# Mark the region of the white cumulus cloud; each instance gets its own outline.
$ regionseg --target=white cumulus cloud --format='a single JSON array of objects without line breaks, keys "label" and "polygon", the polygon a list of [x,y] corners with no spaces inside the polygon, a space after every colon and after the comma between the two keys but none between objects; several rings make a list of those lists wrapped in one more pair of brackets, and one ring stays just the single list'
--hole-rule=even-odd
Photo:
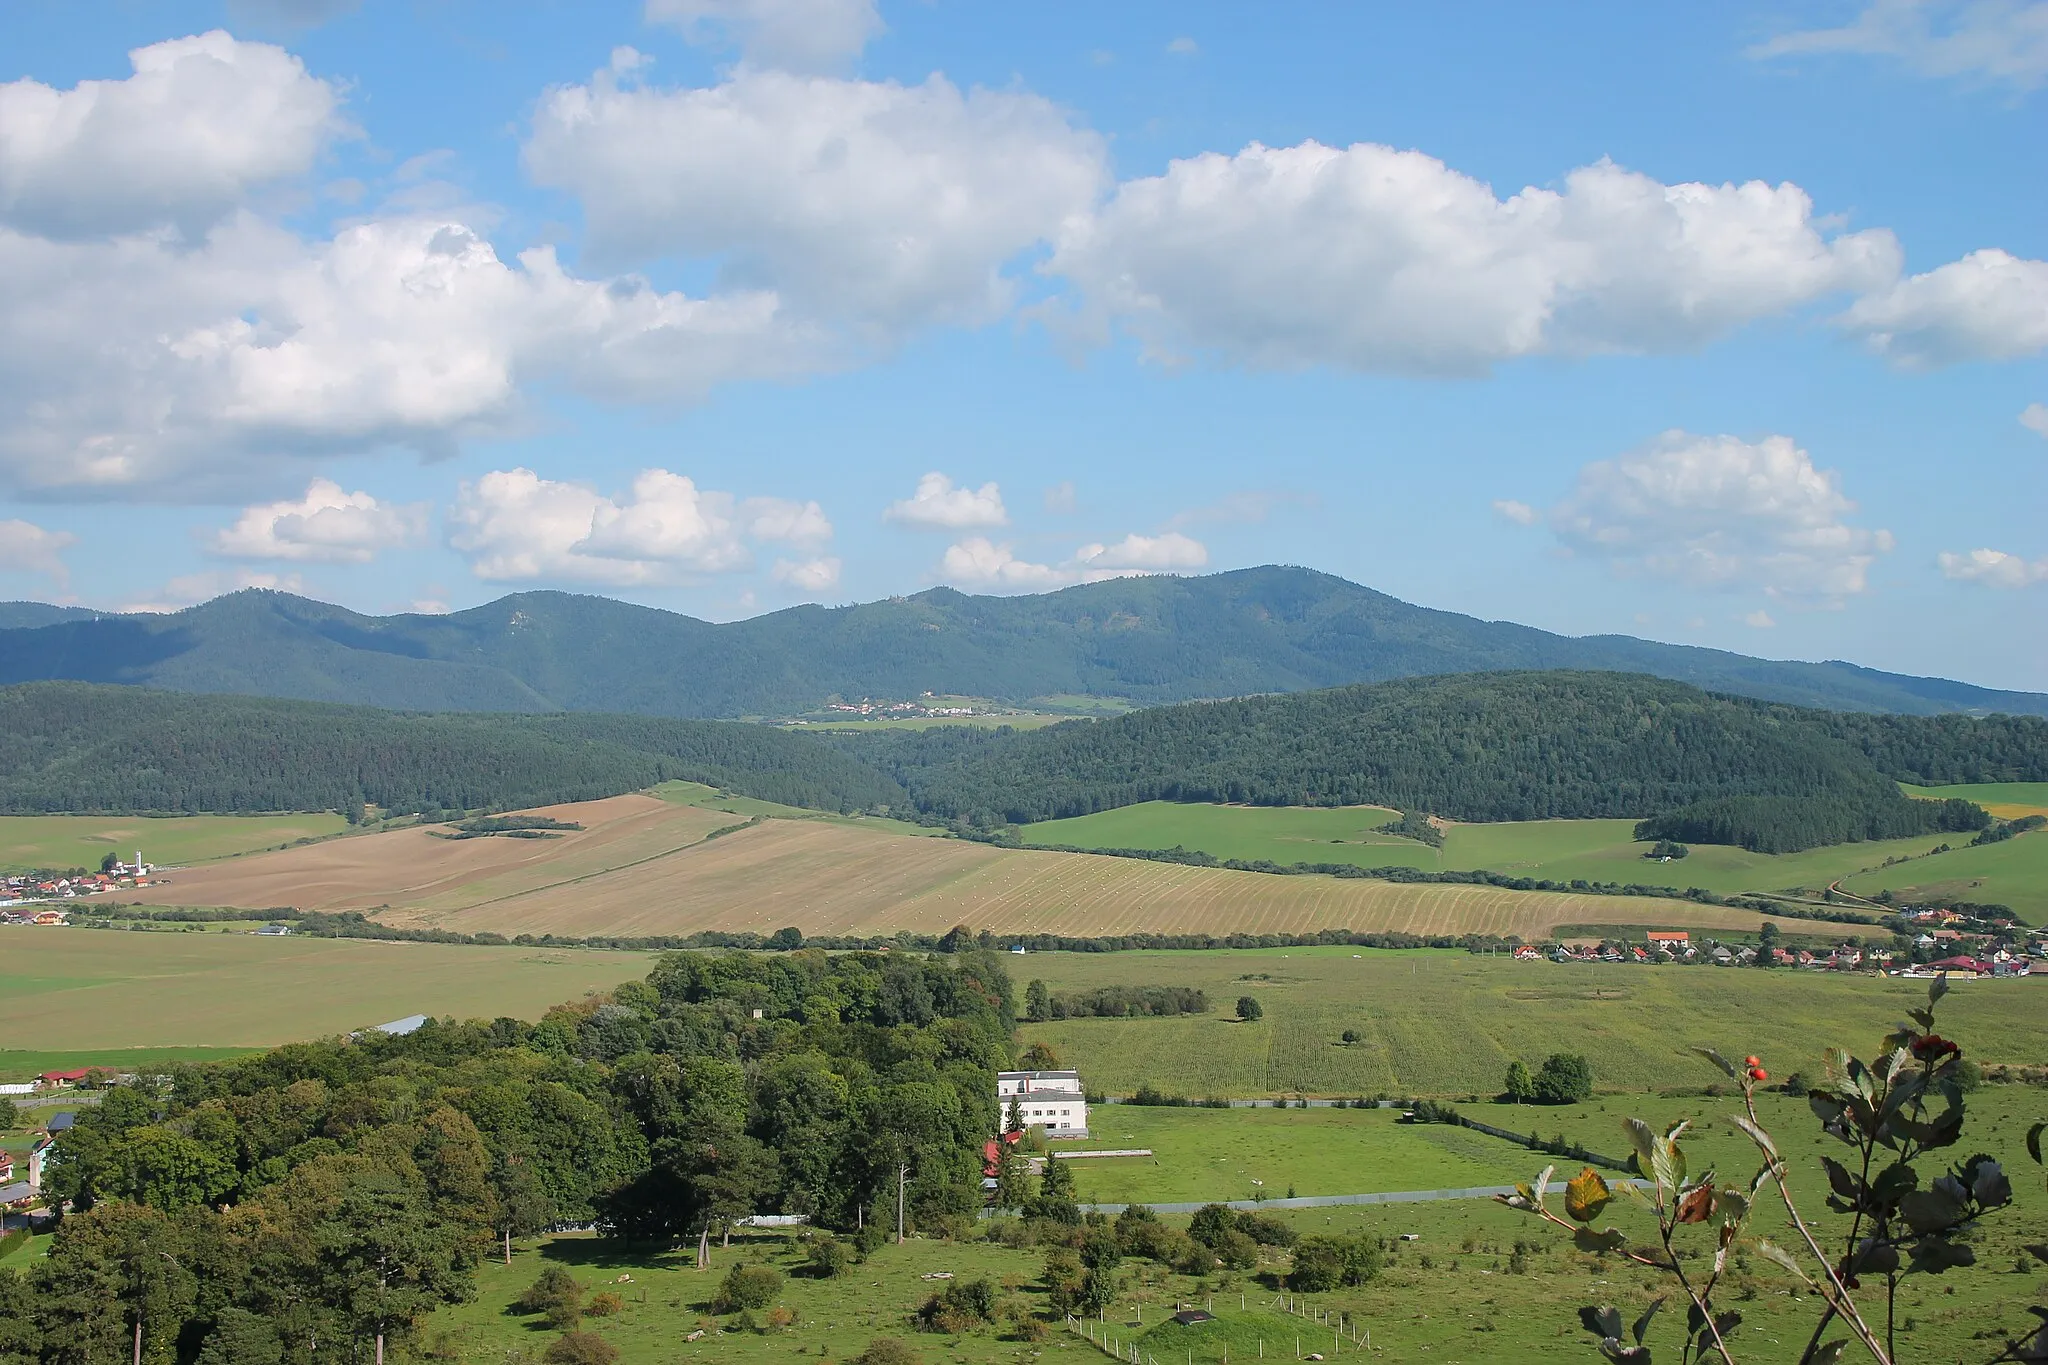
[{"label": "white cumulus cloud", "polygon": [[555,378],[596,397],[655,402],[689,401],[723,380],[797,373],[829,363],[818,335],[785,319],[773,295],[732,294],[704,300],[654,289],[637,279],[587,280],[568,275],[549,248],[533,248],[509,263],[463,222],[436,217],[365,221],[312,244],[246,214],[225,221],[189,250],[150,233],[97,242],[59,242],[0,230],[0,478],[31,489],[103,496],[229,497],[280,457],[349,453],[396,445],[438,455],[469,433],[503,427],[521,411],[523,384]]},{"label": "white cumulus cloud", "polygon": [[149,598],[126,603],[117,609],[122,612],[166,614],[176,612],[226,594],[251,589],[300,593],[305,589],[299,574],[280,574],[244,569],[222,571],[209,571],[174,577]]},{"label": "white cumulus cloud", "polygon": [[1843,316],[1845,325],[1864,336],[1871,346],[1904,366],[1923,367],[1958,361],[2014,359],[2048,349],[2048,261],[2019,258],[1999,249],[1983,249],[1924,274],[1911,276],[1856,301]]},{"label": "white cumulus cloud", "polygon": [[1874,0],[1849,24],[1833,28],[1798,31],[1780,35],[1750,50],[1752,56],[1763,58],[1836,53],[1893,57],[1925,76],[1970,78],[2032,89],[2048,78],[2048,3],[2043,0]]},{"label": "white cumulus cloud", "polygon": [[335,88],[308,73],[300,59],[273,45],[241,41],[216,31],[135,49],[129,55],[134,75],[120,80],[88,80],[64,91],[27,78],[0,85],[0,223],[51,237],[72,237],[129,232],[168,222],[195,233],[233,210],[251,188],[308,171],[325,142],[343,130]]},{"label": "white cumulus cloud", "polygon": [[1208,551],[1202,543],[1179,532],[1169,531],[1156,536],[1129,534],[1120,541],[1107,545],[1097,543],[1081,546],[1071,562],[1084,573],[1099,573],[1105,571],[1144,571],[1151,572],[1201,568],[1208,563]]},{"label": "white cumulus cloud", "polygon": [[22,520],[13,519],[0,522],[0,572],[40,574],[49,578],[60,588],[68,585],[68,569],[60,555],[76,542],[76,536],[68,532],[52,531]]},{"label": "white cumulus cloud", "polygon": [[302,498],[247,507],[234,524],[214,535],[210,548],[217,554],[235,558],[354,563],[369,562],[379,551],[418,541],[427,532],[428,504],[384,504],[366,491],[347,492],[331,480],[315,478]]},{"label": "white cumulus cloud", "polygon": [[523,155],[538,182],[574,193],[582,205],[591,259],[612,266],[669,257],[715,259],[730,287],[772,290],[805,314],[839,320],[885,340],[919,324],[984,322],[1008,308],[1015,289],[1002,267],[1092,204],[1106,178],[1105,144],[1051,103],[1027,92],[959,89],[937,74],[918,86],[804,77],[777,71],[743,69],[713,88],[638,88],[602,72],[588,85],[555,88],[541,97]]},{"label": "white cumulus cloud", "polygon": [[1510,499],[1497,499],[1492,501],[1491,505],[1496,514],[1517,525],[1528,526],[1536,524],[1541,518],[1541,513],[1527,503]]},{"label": "white cumulus cloud", "polygon": [[1112,544],[1092,543],[1079,546],[1071,557],[1057,564],[1035,562],[1018,557],[1010,543],[998,543],[981,536],[968,537],[948,547],[938,568],[940,580],[961,585],[1030,590],[1042,590],[1118,577],[1201,568],[1208,563],[1208,550],[1202,543],[1174,530],[1153,537],[1132,533]]},{"label": "white cumulus cloud", "polygon": [[1869,566],[1894,545],[1890,533],[1852,524],[1856,506],[1842,491],[1835,471],[1816,469],[1809,454],[1784,435],[1771,435],[1758,442],[1673,431],[1626,455],[1585,465],[1569,495],[1548,512],[1548,524],[1562,542],[1579,553],[1608,560],[1621,571],[1711,588],[1758,589],[1777,597],[1832,602],[1867,590]]},{"label": "white cumulus cloud", "polygon": [[1119,323],[1164,356],[1204,352],[1254,366],[1336,365],[1360,370],[1474,375],[1505,359],[1541,353],[1644,352],[1687,348],[1832,293],[1877,287],[1895,276],[1900,254],[1889,232],[1827,233],[1804,191],[1792,184],[1665,184],[1603,161],[1569,173],[1561,191],[1531,187],[1501,200],[1490,187],[1423,153],[1364,143],[1340,149],[1311,141],[1283,149],[1254,144],[1235,155],[1209,153],[1173,162],[1163,175],[1125,181],[1098,215],[1071,220],[1048,267],[1082,287],[1084,319]]},{"label": "white cumulus cloud", "polygon": [[2048,556],[2029,562],[2022,557],[1994,549],[1982,548],[1965,553],[1943,552],[1937,558],[1943,576],[1953,581],[1972,582],[1994,588],[2017,589],[2048,581]]},{"label": "white cumulus cloud", "polygon": [[766,498],[742,500],[727,492],[699,488],[691,478],[662,469],[641,470],[624,496],[612,497],[582,483],[544,479],[527,468],[493,471],[462,485],[447,517],[449,545],[468,556],[476,577],[491,581],[550,580],[617,586],[675,583],[689,576],[749,570],[754,562],[751,540],[816,545],[831,532],[817,504]]},{"label": "white cumulus cloud", "polygon": [[883,513],[886,519],[908,527],[951,530],[986,527],[1001,527],[1008,524],[1008,516],[997,483],[989,482],[976,489],[955,486],[946,474],[934,470],[921,478],[912,497],[892,503]]},{"label": "white cumulus cloud", "polygon": [[798,562],[779,558],[771,568],[771,577],[776,581],[808,593],[819,593],[835,588],[839,584],[842,564],[838,557],[826,556]]},{"label": "white cumulus cloud", "polygon": [[2030,405],[2020,413],[2019,421],[2022,425],[2048,438],[2048,405],[2035,403]]},{"label": "white cumulus cloud", "polygon": [[736,45],[749,63],[800,71],[833,70],[853,60],[884,27],[873,0],[647,0],[645,15],[649,22],[677,27],[691,43]]}]

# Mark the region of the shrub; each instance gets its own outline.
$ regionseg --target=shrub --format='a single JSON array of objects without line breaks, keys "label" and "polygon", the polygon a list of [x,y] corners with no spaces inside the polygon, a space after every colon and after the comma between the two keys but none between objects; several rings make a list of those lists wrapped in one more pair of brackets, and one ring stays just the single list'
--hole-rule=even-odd
[{"label": "shrub", "polygon": [[956,1281],[938,1293],[933,1294],[919,1310],[917,1316],[923,1330],[953,1334],[969,1331],[994,1319],[997,1299],[997,1287],[985,1277],[970,1281]]},{"label": "shrub", "polygon": [[1214,1254],[1226,1266],[1233,1269],[1250,1269],[1256,1266],[1258,1258],[1258,1245],[1253,1238],[1241,1231],[1233,1228],[1223,1233],[1212,1247]]},{"label": "shrub", "polygon": [[613,1315],[623,1308],[623,1299],[618,1293],[611,1291],[601,1291],[591,1297],[584,1309],[585,1314],[592,1317],[605,1317]]},{"label": "shrub", "polygon": [[812,1273],[820,1278],[836,1278],[848,1272],[855,1262],[855,1251],[847,1244],[829,1235],[815,1241],[809,1249],[807,1263]]},{"label": "shrub", "polygon": [[583,1288],[566,1269],[559,1266],[548,1266],[514,1303],[515,1311],[528,1314],[544,1314],[551,1324],[569,1333],[581,1318],[583,1310]]},{"label": "shrub", "polygon": [[713,1303],[714,1312],[722,1313],[740,1309],[764,1308],[774,1301],[782,1289],[783,1277],[780,1272],[771,1267],[754,1263],[743,1263],[733,1266],[721,1283]]},{"label": "shrub", "polygon": [[543,1358],[547,1365],[614,1365],[620,1354],[618,1349],[596,1333],[583,1331],[567,1331],[548,1347]]},{"label": "shrub", "polygon": [[1258,1001],[1253,997],[1248,995],[1239,997],[1236,1003],[1236,1013],[1238,1018],[1243,1021],[1255,1021],[1262,1018],[1263,1011]]},{"label": "shrub", "polygon": [[1294,1249],[1293,1265],[1287,1276],[1288,1289],[1300,1292],[1325,1292],[1339,1287],[1364,1284],[1376,1277],[1382,1265],[1382,1253],[1378,1241],[1368,1236],[1316,1235],[1302,1238]]},{"label": "shrub", "polygon": [[871,1341],[866,1349],[849,1361],[847,1365],[922,1365],[921,1357],[905,1342],[897,1338],[876,1338]]}]

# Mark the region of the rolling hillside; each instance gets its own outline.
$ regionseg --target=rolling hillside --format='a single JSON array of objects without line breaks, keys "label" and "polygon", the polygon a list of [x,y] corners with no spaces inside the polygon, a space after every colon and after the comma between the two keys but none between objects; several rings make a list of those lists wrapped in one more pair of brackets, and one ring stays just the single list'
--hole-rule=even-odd
[{"label": "rolling hillside", "polygon": [[1204,576],[1117,579],[1036,596],[973,597],[948,589],[842,608],[803,606],[725,625],[600,598],[549,592],[521,593],[454,615],[371,617],[283,593],[248,590],[170,615],[102,616],[33,604],[0,605],[0,683],[61,679],[434,710],[599,711],[690,717],[778,716],[804,711],[832,696],[910,697],[926,691],[1018,701],[1065,694],[1144,703],[1303,690],[1440,673],[1567,668],[1648,673],[1718,691],[1839,710],[1932,714],[1948,712],[2048,714],[2048,697],[1878,672],[1843,663],[1788,663],[1615,636],[1575,638],[1418,607],[1324,573],[1272,566]]}]

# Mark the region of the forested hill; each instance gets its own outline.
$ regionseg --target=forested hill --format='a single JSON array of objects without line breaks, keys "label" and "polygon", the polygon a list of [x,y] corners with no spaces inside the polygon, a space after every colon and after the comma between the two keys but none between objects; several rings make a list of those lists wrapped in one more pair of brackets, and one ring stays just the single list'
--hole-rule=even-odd
[{"label": "forested hill", "polygon": [[1639,676],[1579,672],[1524,672],[1445,677],[1152,709],[1107,721],[995,736],[958,731],[847,737],[839,747],[890,770],[924,811],[985,826],[1077,815],[1153,799],[1313,805],[1377,804],[1468,821],[1613,817],[1664,819],[1662,830],[1774,852],[1852,840],[1981,827],[1984,813],[1964,804],[1908,801],[1873,756],[1911,759],[1914,779],[2048,778],[2048,721],[1843,716],[1707,694],[1681,684]]},{"label": "forested hill", "polygon": [[1576,638],[1414,606],[1367,588],[1305,569],[1267,567],[1196,577],[1158,576],[1107,581],[1036,596],[972,597],[947,589],[842,608],[800,607],[726,625],[589,596],[535,591],[451,615],[370,617],[287,594],[249,590],[171,615],[104,616],[21,603],[0,608],[0,684],[62,679],[432,710],[587,711],[694,717],[753,717],[797,714],[834,696],[908,698],[925,691],[1013,700],[1075,695],[1157,704],[1461,672],[1570,668],[1646,673],[1729,693],[1836,710],[1931,714],[1948,712],[2048,714],[2048,697],[1878,672],[1843,663],[1776,662],[1616,636]]},{"label": "forested hill", "polygon": [[675,778],[700,781],[764,799],[828,810],[848,810],[903,803],[903,792],[884,774],[810,738],[759,725],[593,714],[516,715],[416,714],[261,698],[186,695],[142,689],[55,682],[0,690],[0,812],[90,811],[185,812],[360,810],[365,801],[396,811],[525,807],[611,796]]}]

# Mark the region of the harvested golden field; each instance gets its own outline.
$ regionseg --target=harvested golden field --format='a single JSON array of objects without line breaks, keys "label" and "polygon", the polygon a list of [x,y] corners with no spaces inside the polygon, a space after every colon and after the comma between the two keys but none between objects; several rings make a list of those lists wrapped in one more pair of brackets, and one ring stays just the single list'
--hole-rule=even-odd
[{"label": "harvested golden field", "polygon": [[1756,914],[1669,900],[1510,891],[1486,887],[1281,876],[1078,854],[1003,849],[959,840],[912,837],[827,819],[774,819],[706,841],[703,835],[734,820],[730,815],[635,796],[545,811],[587,825],[586,831],[556,840],[439,840],[419,829],[367,836],[195,870],[148,894],[163,903],[373,911],[384,923],[468,932],[643,936],[710,929],[771,931],[792,924],[813,935],[937,931],[962,923],[989,930],[1094,936],[1133,932],[1302,932],[1325,928],[1453,934],[1476,932],[1539,938],[1561,923],[1755,929]]},{"label": "harvested golden field", "polygon": [[591,802],[549,807],[527,813],[584,825],[583,829],[540,840],[502,837],[449,839],[423,827],[360,835],[184,871],[125,898],[155,905],[281,907],[327,911],[435,904],[468,907],[597,874],[630,877],[633,866],[698,842],[715,829],[737,823],[733,815],[636,794]]}]

